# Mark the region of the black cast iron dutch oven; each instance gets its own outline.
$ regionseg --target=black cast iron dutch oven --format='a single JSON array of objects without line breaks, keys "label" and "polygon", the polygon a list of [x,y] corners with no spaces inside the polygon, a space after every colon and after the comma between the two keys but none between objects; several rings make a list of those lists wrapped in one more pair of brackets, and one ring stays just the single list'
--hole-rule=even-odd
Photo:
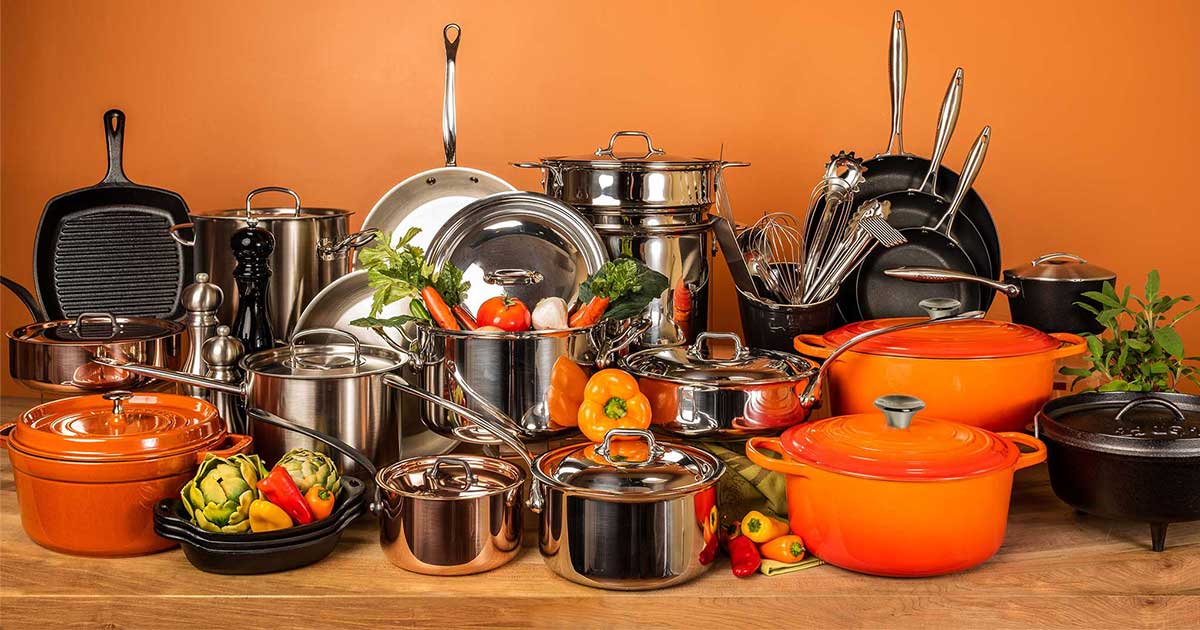
[{"label": "black cast iron dutch oven", "polygon": [[1150,523],[1153,551],[1164,551],[1168,523],[1200,520],[1200,396],[1173,393],[1091,392],[1064,397],[1048,402],[1036,416],[1036,435],[1047,445],[1050,482],[1057,497],[1080,511],[1108,518]]}]

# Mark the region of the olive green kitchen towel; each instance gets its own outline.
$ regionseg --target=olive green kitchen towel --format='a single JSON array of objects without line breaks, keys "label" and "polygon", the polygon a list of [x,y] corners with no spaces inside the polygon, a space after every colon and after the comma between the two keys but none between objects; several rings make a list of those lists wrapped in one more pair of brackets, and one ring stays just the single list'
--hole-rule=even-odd
[{"label": "olive green kitchen towel", "polygon": [[784,475],[769,471],[753,463],[744,453],[744,441],[719,445],[711,443],[694,443],[693,446],[704,449],[721,459],[729,469],[719,483],[718,508],[723,525],[730,525],[739,520],[749,511],[757,510],[766,514],[787,519],[786,484]]},{"label": "olive green kitchen towel", "polygon": [[773,576],[782,575],[811,568],[825,564],[825,562],[815,557],[810,557],[795,563],[785,563],[768,559],[762,559],[758,572],[768,576]]}]

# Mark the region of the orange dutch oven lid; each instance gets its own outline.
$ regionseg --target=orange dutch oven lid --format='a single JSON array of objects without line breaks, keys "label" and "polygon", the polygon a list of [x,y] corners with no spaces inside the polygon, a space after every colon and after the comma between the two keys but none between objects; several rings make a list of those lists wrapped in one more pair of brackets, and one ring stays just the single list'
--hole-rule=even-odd
[{"label": "orange dutch oven lid", "polygon": [[[980,319],[971,319],[934,326],[911,328],[884,334],[863,341],[853,346],[849,351],[858,353],[916,358],[945,358],[952,359],[1013,357],[1036,354],[1060,348],[1064,342],[1032,327],[1009,322]],[[905,323],[922,321],[926,318],[886,318],[851,323],[824,334],[822,339],[831,347],[839,346],[859,334]]]},{"label": "orange dutch oven lid", "polygon": [[174,394],[113,391],[100,395],[87,395],[45,403],[25,412],[12,430],[9,445],[27,454],[50,459],[86,462],[107,461],[134,461],[170,456],[208,446],[227,433],[214,405],[199,399]]},{"label": "orange dutch oven lid", "polygon": [[989,431],[960,423],[915,416],[925,405],[919,398],[902,395],[890,395],[878,398],[874,404],[884,413],[841,416],[792,427],[781,436],[782,449],[792,458],[832,472],[872,478],[906,481],[926,481],[968,478],[1014,467],[1020,454],[1014,445]]}]

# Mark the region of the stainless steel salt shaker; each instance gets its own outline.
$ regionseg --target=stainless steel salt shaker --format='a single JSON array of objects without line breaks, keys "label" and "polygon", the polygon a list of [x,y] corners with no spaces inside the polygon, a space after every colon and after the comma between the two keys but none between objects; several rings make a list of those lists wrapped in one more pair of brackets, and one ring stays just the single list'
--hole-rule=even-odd
[{"label": "stainless steel salt shaker", "polygon": [[[190,342],[187,360],[182,369],[186,373],[203,377],[207,372],[207,367],[202,356],[202,350],[207,340],[213,336],[219,324],[217,313],[223,299],[223,293],[220,287],[209,281],[208,273],[198,273],[195,277],[195,282],[184,289],[181,295],[181,302],[186,312],[185,322],[188,328]],[[205,398],[207,393],[203,388],[187,385],[182,387],[186,394],[191,396]]]},{"label": "stainless steel salt shaker", "polygon": [[[231,335],[229,326],[221,325],[217,327],[215,336],[206,341],[202,349],[202,358],[207,366],[206,377],[229,383],[241,383],[243,376],[239,367],[239,362],[244,353],[245,348],[241,341]],[[212,390],[205,390],[204,397],[216,407],[220,416],[226,421],[227,429],[234,433],[245,433],[246,426],[244,404],[241,397],[234,394]]]}]

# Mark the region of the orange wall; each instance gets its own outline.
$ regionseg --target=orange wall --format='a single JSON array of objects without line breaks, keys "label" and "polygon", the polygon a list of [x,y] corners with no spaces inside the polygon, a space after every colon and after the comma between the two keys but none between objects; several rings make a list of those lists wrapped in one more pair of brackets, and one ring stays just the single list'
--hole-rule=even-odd
[{"label": "orange wall", "polygon": [[[941,96],[956,64],[966,68],[964,107],[947,163],[957,168],[978,128],[992,124],[993,142],[978,186],[995,214],[1008,266],[1052,250],[1074,250],[1139,283],[1149,268],[1160,268],[1167,291],[1200,293],[1196,256],[1200,214],[1189,199],[1192,155],[1200,145],[1200,48],[1195,44],[1200,2],[1078,0],[1050,2],[857,1],[847,10],[828,10],[828,3],[776,1],[313,2],[23,1],[2,4],[2,272],[31,283],[31,242],[43,204],[58,192],[96,183],[104,174],[103,110],[118,106],[127,112],[126,170],[134,181],[179,191],[195,211],[237,206],[253,187],[275,184],[296,188],[306,203],[358,210],[357,222],[393,183],[442,161],[440,124],[443,67],[441,27],[452,20],[463,24],[464,38],[459,53],[459,163],[499,174],[523,188],[536,188],[539,176],[506,166],[509,161],[593,150],[616,129],[646,129],[671,152],[714,157],[724,142],[726,158],[754,162],[730,177],[737,213],[745,221],[767,209],[800,212],[828,154],[844,147],[869,155],[884,149],[888,128],[887,37],[892,9],[905,10],[910,49],[906,147],[927,154]],[[6,330],[28,321],[18,302],[5,292],[1,320]],[[1200,315],[1183,328],[1193,355],[1200,350]],[[736,308],[717,309],[716,328],[737,327]],[[733,300],[723,265],[717,275],[718,300]],[[1008,316],[1002,299],[991,315]],[[3,390],[15,392],[5,369]]]}]

